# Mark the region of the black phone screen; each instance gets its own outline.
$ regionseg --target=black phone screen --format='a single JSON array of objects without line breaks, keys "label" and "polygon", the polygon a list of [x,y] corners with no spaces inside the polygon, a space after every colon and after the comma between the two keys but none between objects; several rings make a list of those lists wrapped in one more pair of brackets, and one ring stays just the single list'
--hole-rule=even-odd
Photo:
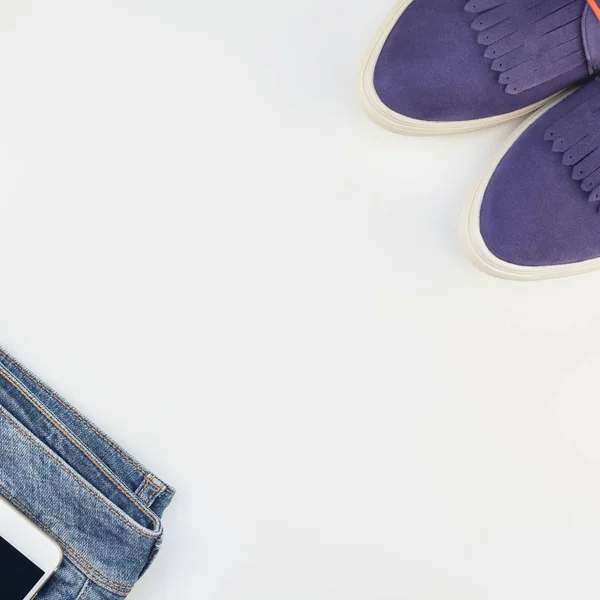
[{"label": "black phone screen", "polygon": [[44,575],[43,571],[0,536],[0,600],[23,600],[31,591]]}]

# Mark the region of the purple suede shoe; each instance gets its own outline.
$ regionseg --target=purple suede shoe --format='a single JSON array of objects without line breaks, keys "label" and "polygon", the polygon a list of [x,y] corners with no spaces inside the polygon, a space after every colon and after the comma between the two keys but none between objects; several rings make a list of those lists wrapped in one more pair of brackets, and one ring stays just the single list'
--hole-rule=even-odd
[{"label": "purple suede shoe", "polygon": [[369,116],[381,126],[396,132],[421,135],[469,131],[501,123],[533,111],[553,96],[600,71],[600,23],[590,5],[594,0],[455,0],[402,0],[382,28],[366,59],[360,80],[361,100]]},{"label": "purple suede shoe", "polygon": [[472,261],[484,271],[499,277],[525,280],[551,278],[581,273],[600,268],[600,77],[596,77],[575,91],[555,100],[528,119],[512,136],[485,173],[463,213],[461,239]]}]

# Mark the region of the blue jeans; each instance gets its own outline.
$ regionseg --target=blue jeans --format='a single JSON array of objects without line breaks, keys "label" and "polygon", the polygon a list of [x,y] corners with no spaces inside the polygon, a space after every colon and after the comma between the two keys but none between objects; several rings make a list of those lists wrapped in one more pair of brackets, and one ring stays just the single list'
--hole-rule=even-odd
[{"label": "blue jeans", "polygon": [[64,562],[56,574],[38,596],[39,600],[115,600],[127,596],[136,582],[149,566],[160,548],[163,532],[161,516],[173,497],[174,491],[139,463],[53,391],[0,349],[0,493],[59,543],[64,553]]}]

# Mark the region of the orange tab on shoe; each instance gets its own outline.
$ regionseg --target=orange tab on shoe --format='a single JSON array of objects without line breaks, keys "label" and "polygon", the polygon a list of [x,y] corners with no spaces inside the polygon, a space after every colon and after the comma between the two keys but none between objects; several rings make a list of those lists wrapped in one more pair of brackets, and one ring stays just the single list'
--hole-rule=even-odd
[{"label": "orange tab on shoe", "polygon": [[599,21],[600,19],[600,8],[596,2],[595,0],[587,0],[587,2],[594,13],[598,19]]}]

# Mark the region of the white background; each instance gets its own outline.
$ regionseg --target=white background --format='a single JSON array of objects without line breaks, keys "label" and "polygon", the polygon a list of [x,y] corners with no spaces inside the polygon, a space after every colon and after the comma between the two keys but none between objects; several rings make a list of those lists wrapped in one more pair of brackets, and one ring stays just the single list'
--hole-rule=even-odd
[{"label": "white background", "polygon": [[598,598],[600,584],[600,273],[564,280],[527,284],[494,280],[470,267],[456,242],[459,210],[480,172],[515,124],[469,135],[431,139],[403,138],[378,129],[363,116],[356,102],[356,75],[361,58],[392,0],[114,0],[7,0],[0,5],[0,322],[1,343],[180,491],[165,517],[166,538],[163,553],[132,594],[132,599],[283,600],[433,600]]}]

